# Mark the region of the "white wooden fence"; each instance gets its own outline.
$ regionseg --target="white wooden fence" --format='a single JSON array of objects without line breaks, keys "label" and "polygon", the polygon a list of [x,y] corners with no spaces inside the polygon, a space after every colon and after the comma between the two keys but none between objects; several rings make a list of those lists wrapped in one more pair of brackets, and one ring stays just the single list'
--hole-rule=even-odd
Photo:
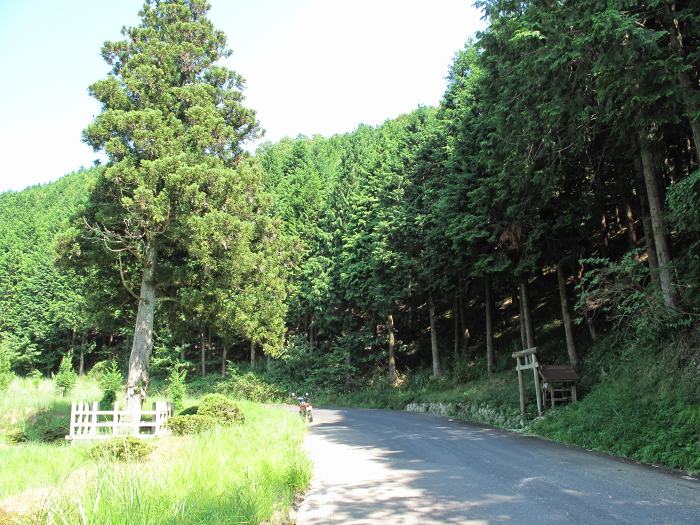
[{"label": "white wooden fence", "polygon": [[71,406],[70,428],[67,440],[85,440],[110,438],[123,435],[131,435],[143,438],[159,436],[169,433],[164,424],[173,413],[173,404],[164,401],[154,402],[152,410],[142,410],[138,412],[119,410],[119,403],[115,402],[112,410],[100,410],[99,402],[90,403],[72,401]]}]

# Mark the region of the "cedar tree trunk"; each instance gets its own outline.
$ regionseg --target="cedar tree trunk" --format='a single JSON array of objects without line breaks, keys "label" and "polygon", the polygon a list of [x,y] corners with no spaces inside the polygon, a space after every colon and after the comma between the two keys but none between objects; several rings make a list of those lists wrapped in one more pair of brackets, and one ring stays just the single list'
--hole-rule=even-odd
[{"label": "cedar tree trunk", "polygon": [[132,347],[129,361],[126,396],[126,405],[128,410],[134,411],[139,410],[145,397],[149,381],[148,370],[150,358],[153,347],[153,325],[156,302],[155,270],[157,259],[157,251],[153,242],[146,245],[144,257],[144,265]]}]

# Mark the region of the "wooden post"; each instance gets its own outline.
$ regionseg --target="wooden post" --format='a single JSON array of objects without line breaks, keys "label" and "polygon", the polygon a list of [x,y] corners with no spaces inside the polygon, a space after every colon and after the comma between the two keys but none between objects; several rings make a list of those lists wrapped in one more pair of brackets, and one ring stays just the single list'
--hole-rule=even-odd
[{"label": "wooden post", "polygon": [[95,435],[97,434],[97,421],[98,417],[97,412],[99,409],[99,402],[93,402],[92,404],[91,417],[91,425],[90,434]]},{"label": "wooden post", "polygon": [[521,362],[520,357],[516,357],[516,366],[518,377],[519,388],[520,400],[520,406],[521,412],[524,417],[525,414],[525,396],[524,383],[522,375],[522,371],[520,368]]},{"label": "wooden post", "polygon": [[69,433],[69,437],[71,437],[75,435],[75,430],[74,432],[75,426],[74,422],[76,407],[76,403],[75,401],[71,401],[71,413],[70,420]]},{"label": "wooden post", "polygon": [[531,360],[532,358],[534,380],[535,384],[537,405],[538,410],[538,414],[540,417],[543,413],[542,400],[538,369],[538,365],[536,355],[532,353]]},{"label": "wooden post", "polygon": [[115,400],[113,407],[113,416],[112,429],[112,433],[114,437],[118,436],[119,432],[119,403]]}]

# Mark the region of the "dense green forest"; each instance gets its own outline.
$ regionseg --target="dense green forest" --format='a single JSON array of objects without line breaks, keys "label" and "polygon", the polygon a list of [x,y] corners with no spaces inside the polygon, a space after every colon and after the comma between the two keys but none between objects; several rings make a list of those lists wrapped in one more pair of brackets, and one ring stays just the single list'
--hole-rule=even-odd
[{"label": "dense green forest", "polygon": [[[0,195],[0,360],[18,373],[54,371],[69,350],[81,371],[100,361],[116,359],[124,368],[139,343],[146,357],[141,375],[164,375],[178,362],[188,365],[189,377],[227,374],[227,363],[248,363],[291,390],[297,384],[316,391],[353,392],[381,383],[398,388],[413,373],[429,369],[433,377],[460,383],[512,368],[511,351],[539,345],[542,362],[572,363],[584,378],[584,394],[622,372],[635,378],[637,363],[665,369],[644,388],[661,391],[659,385],[690,375],[674,402],[685,409],[699,406],[697,321],[700,314],[700,9],[695,1],[527,2],[494,0],[479,2],[489,27],[455,54],[443,100],[436,108],[421,107],[376,127],[361,125],[351,133],[329,137],[300,137],[262,145],[253,156],[240,149],[259,129],[253,112],[243,107],[240,76],[212,64],[226,54],[215,32],[203,41],[203,60],[181,60],[193,33],[156,35],[159,7],[145,13],[142,26],[128,31],[124,42],[106,44],[103,53],[115,67],[111,75],[90,88],[105,110],[85,131],[85,141],[109,154],[108,164],[69,175],[55,183]],[[160,38],[176,40],[167,74],[186,84],[167,93],[141,69],[151,44],[159,50]],[[146,285],[153,303],[152,312],[137,312]],[[189,23],[208,31],[192,0]],[[143,314],[153,322],[152,340],[136,322]]]}]

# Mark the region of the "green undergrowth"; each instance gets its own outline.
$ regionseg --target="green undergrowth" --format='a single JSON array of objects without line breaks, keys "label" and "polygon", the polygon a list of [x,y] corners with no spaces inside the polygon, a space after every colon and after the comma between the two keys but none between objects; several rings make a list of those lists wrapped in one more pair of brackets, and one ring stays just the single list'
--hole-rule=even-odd
[{"label": "green undergrowth", "polygon": [[537,418],[533,379],[529,373],[524,373],[527,404],[525,420],[520,415],[517,377],[514,367],[490,376],[461,381],[448,373],[446,378],[435,380],[427,377],[428,371],[407,375],[398,387],[390,387],[380,380],[359,391],[338,394],[330,393],[318,395],[314,402],[319,405],[393,409],[401,410],[411,403],[414,409],[441,413],[465,420],[512,429],[517,428],[531,434],[648,463],[658,464],[700,475],[700,359],[696,350],[682,350],[683,343],[670,339],[641,339],[622,341],[613,336],[603,339],[588,348],[579,371],[579,403],[547,410],[543,418]]},{"label": "green undergrowth", "polygon": [[144,468],[126,470],[108,465],[101,466],[96,480],[76,499],[63,501],[46,516],[49,521],[60,523],[86,522],[96,524],[147,523],[151,524],[260,523],[281,518],[286,515],[297,494],[305,489],[310,481],[311,463],[300,449],[305,429],[302,421],[291,412],[241,401],[241,408],[246,417],[246,424],[224,427],[186,438],[188,443],[167,462]]},{"label": "green undergrowth", "polygon": [[[12,515],[16,523],[153,523],[283,523],[297,495],[307,487],[311,476],[311,464],[301,448],[306,425],[292,412],[243,400],[234,401],[220,394],[187,396],[185,406],[202,408],[226,423],[213,425],[199,434],[150,440],[67,443],[65,439],[71,399],[62,397],[51,380],[37,382],[18,378],[0,396],[0,406],[4,408],[0,429],[0,523],[5,510],[2,500],[31,500],[31,516]],[[80,378],[72,395],[96,401],[102,395],[93,378]],[[154,392],[146,403],[162,398],[162,393]]]},{"label": "green undergrowth", "polygon": [[603,451],[636,460],[688,471],[694,474],[700,474],[700,386],[697,379],[697,370],[680,369],[672,360],[657,360],[651,356],[610,375],[598,385],[579,403],[558,409],[531,423],[527,430],[537,435],[599,451]]},{"label": "green undergrowth", "polygon": [[[360,391],[336,394],[332,393],[323,393],[318,395],[316,401],[320,405],[347,406],[370,408],[384,408],[402,410],[410,403],[472,403],[476,405],[487,403],[494,407],[519,408],[519,399],[517,377],[513,371],[504,371],[486,377],[463,383],[454,381],[449,378],[438,380],[429,379],[420,381],[410,377],[397,387],[391,387],[384,382],[378,381],[374,385]],[[528,399],[535,396],[532,378],[527,376],[525,382]]]}]

